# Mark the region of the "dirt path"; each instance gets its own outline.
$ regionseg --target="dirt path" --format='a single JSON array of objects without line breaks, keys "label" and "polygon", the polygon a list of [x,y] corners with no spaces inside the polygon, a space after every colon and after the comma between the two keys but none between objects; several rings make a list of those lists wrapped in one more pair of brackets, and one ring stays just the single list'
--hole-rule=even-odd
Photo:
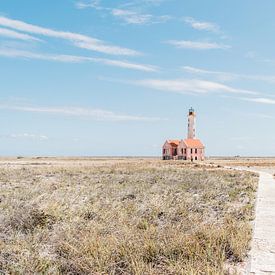
[{"label": "dirt path", "polygon": [[254,229],[254,233],[253,237],[251,255],[250,274],[275,274],[275,181],[272,175],[268,173],[259,171],[259,176],[260,175],[258,192],[256,206],[256,215]]},{"label": "dirt path", "polygon": [[[259,173],[259,184],[257,196],[255,216],[253,237],[252,244],[252,248],[250,254],[250,262],[248,268],[248,274],[275,274],[275,180],[270,172],[264,172],[258,169],[248,169],[254,172]],[[249,170],[244,168],[240,168],[240,170]]]}]

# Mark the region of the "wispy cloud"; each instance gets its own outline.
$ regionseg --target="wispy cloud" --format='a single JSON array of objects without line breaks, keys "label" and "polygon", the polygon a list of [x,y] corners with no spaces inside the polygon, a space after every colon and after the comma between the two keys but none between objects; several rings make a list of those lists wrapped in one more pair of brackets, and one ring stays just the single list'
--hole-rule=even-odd
[{"label": "wispy cloud", "polygon": [[154,72],[158,71],[158,67],[151,65],[142,64],[134,63],[122,60],[118,60],[102,58],[96,58],[83,56],[65,55],[52,55],[48,54],[36,53],[27,51],[8,49],[0,49],[0,56],[12,58],[22,58],[29,59],[44,60],[60,62],[75,63],[79,63],[88,62],[105,64],[105,65],[118,67],[128,69],[149,72]]},{"label": "wispy cloud", "polygon": [[159,69],[157,66],[141,64],[133,63],[127,62],[129,61],[114,60],[108,59],[96,58],[95,61],[96,62],[102,63],[107,65],[130,69],[143,71],[148,72],[155,72],[159,70]]},{"label": "wispy cloud", "polygon": [[0,36],[16,39],[28,41],[42,41],[39,39],[34,37],[27,34],[20,33],[9,29],[1,28],[0,29]]},{"label": "wispy cloud", "polygon": [[181,93],[185,94],[186,93],[194,94],[217,93],[233,93],[240,94],[257,95],[258,93],[254,91],[247,90],[235,88],[219,83],[215,82],[196,79],[172,79],[168,80],[160,79],[147,79],[131,82],[132,84],[139,85],[145,87],[163,91]]},{"label": "wispy cloud", "polygon": [[0,138],[15,139],[24,139],[35,140],[44,141],[49,139],[48,136],[44,135],[36,134],[22,133],[24,134],[12,134],[0,135]]},{"label": "wispy cloud", "polygon": [[201,75],[211,75],[215,77],[221,81],[230,81],[238,79],[253,80],[258,81],[262,81],[266,82],[275,83],[275,75],[255,75],[243,74],[239,74],[221,71],[208,70],[194,67],[190,66],[183,66],[182,69],[187,72],[192,74]]},{"label": "wispy cloud", "polygon": [[0,103],[0,109],[6,110],[35,113],[40,113],[56,115],[75,117],[94,120],[99,121],[111,121],[115,122],[124,121],[130,121],[151,122],[163,120],[163,119],[156,117],[149,117],[139,116],[124,114],[119,114],[111,111],[99,109],[86,108],[78,107],[48,107],[34,106],[14,105],[10,104]]},{"label": "wispy cloud", "polygon": [[215,71],[207,70],[203,69],[190,66],[184,66],[182,67],[183,69],[184,70],[191,73],[202,74],[221,74],[224,73],[219,71]]},{"label": "wispy cloud", "polygon": [[175,46],[176,48],[202,50],[222,49],[224,50],[227,49],[231,48],[231,46],[222,44],[220,44],[213,42],[201,42],[197,41],[181,40],[168,40],[170,41],[166,41],[166,43]]},{"label": "wispy cloud", "polygon": [[186,72],[191,74],[202,75],[213,76],[218,79],[218,80],[223,82],[226,81],[230,81],[235,79],[238,78],[238,75],[236,74],[219,71],[208,70],[200,68],[198,68],[190,66],[183,66],[182,69]]},{"label": "wispy cloud", "polygon": [[[158,16],[151,14],[146,13],[142,13],[136,9],[136,2],[128,2],[128,5],[125,4],[120,7],[113,8],[107,7],[101,5],[101,1],[97,0],[93,0],[86,2],[77,2],[75,6],[79,9],[91,8],[105,12],[122,21],[127,24],[138,25],[155,24],[159,23],[163,23],[171,19],[169,15]],[[156,4],[160,1],[156,1],[150,0],[152,1],[144,1],[143,4],[150,5]],[[139,1],[141,5],[142,1]]]},{"label": "wispy cloud", "polygon": [[[125,3],[118,5],[120,6],[118,7],[135,9],[140,8],[138,9],[147,8],[153,6],[158,6],[163,3],[167,1],[168,0],[134,0],[132,1],[126,1]],[[104,7],[103,7],[101,2],[103,2],[100,0],[78,0],[76,3],[76,7],[79,9],[92,8],[101,10],[102,9],[108,9]]]},{"label": "wispy cloud", "polygon": [[211,22],[199,21],[191,17],[185,17],[184,19],[185,23],[192,27],[193,29],[207,31],[215,33],[219,33],[220,31],[220,27],[216,24]]},{"label": "wispy cloud", "polygon": [[145,7],[158,6],[165,2],[170,1],[168,0],[135,0],[131,1],[128,1],[121,6],[129,7],[133,7],[137,8],[138,7],[140,8]]},{"label": "wispy cloud", "polygon": [[117,55],[126,55],[130,56],[139,55],[140,53],[134,50],[126,48],[110,45],[98,39],[84,35],[76,33],[69,32],[59,31],[30,24],[18,20],[14,20],[6,17],[0,16],[0,26],[4,26],[10,28],[20,31],[49,37],[62,39],[70,41],[77,47],[95,51],[108,54]]},{"label": "wispy cloud", "polygon": [[124,21],[125,23],[130,24],[135,24],[140,25],[149,24],[162,23],[168,21],[170,18],[170,16],[154,16],[151,14],[144,14],[138,13],[134,11],[122,9],[113,9],[111,12],[112,15]]},{"label": "wispy cloud", "polygon": [[243,100],[257,103],[262,104],[275,105],[275,99],[265,98],[240,98]]},{"label": "wispy cloud", "polygon": [[99,0],[91,0],[86,2],[80,1],[82,2],[76,2],[76,7],[79,9],[84,9],[88,8],[101,9],[101,5],[100,7],[101,1]]},{"label": "wispy cloud", "polygon": [[152,17],[153,16],[148,14],[142,15],[144,14],[139,14],[135,12],[127,10],[117,9],[113,9],[112,11],[112,15],[121,19],[127,23],[130,24],[145,24],[151,21]]}]

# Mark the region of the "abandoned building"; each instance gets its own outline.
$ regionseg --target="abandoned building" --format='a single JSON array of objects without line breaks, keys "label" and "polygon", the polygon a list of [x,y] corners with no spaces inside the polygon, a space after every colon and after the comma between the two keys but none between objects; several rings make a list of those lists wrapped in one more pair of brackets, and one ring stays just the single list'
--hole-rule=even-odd
[{"label": "abandoned building", "polygon": [[172,159],[176,160],[203,161],[205,158],[205,147],[202,142],[198,139],[196,139],[195,123],[196,121],[196,114],[193,108],[190,108],[188,115],[188,133],[186,139],[178,140],[166,140],[163,146],[162,151],[162,160],[168,160]]}]

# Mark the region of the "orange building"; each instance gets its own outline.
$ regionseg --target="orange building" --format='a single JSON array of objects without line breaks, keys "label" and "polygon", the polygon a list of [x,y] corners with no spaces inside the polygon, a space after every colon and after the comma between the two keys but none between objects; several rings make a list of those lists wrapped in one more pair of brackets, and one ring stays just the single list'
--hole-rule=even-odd
[{"label": "orange building", "polygon": [[205,147],[200,140],[195,138],[196,131],[195,130],[196,115],[194,109],[190,108],[188,116],[188,132],[187,139],[179,140],[166,140],[163,146],[162,151],[162,156],[163,160],[177,159],[184,160],[197,161],[195,160],[202,161],[205,159]]}]

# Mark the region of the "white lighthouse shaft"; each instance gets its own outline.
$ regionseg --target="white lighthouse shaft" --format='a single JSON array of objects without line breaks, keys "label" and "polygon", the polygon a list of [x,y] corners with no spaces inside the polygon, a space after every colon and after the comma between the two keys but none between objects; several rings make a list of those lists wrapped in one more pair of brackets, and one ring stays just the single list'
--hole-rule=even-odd
[{"label": "white lighthouse shaft", "polygon": [[196,116],[194,111],[192,108],[189,110],[188,121],[188,139],[194,139],[195,137],[195,124]]}]

